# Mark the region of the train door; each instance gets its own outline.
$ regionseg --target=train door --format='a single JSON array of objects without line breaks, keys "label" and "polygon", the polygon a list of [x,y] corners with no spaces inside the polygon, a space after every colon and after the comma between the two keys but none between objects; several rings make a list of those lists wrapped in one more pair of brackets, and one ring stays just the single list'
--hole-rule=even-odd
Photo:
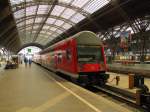
[{"label": "train door", "polygon": [[58,63],[58,57],[56,53],[54,55],[54,69],[57,69]]}]

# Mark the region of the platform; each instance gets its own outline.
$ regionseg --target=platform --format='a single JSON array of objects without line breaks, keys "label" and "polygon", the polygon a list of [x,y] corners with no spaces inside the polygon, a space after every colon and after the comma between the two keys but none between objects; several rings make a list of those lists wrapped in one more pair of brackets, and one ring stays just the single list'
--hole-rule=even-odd
[{"label": "platform", "polygon": [[33,64],[31,68],[27,67],[26,69],[23,64],[17,69],[4,70],[4,72],[1,72],[0,83],[0,112],[70,112],[68,111],[75,112],[87,112],[131,112],[131,111],[121,105],[118,104],[93,93],[69,82],[44,69],[37,65]]},{"label": "platform", "polygon": [[[110,77],[107,84],[108,85],[118,89],[117,91],[125,92],[123,93],[126,94],[128,96],[135,97],[136,91],[137,88],[129,89],[129,79],[128,75],[124,74],[116,73],[108,72],[106,73],[110,74]],[[145,78],[144,80],[146,81],[144,81],[146,86],[150,89],[150,78]],[[116,86],[116,81],[115,77],[117,76],[121,77],[120,78],[119,84],[117,85]]]},{"label": "platform", "polygon": [[124,65],[117,63],[113,63],[115,64],[108,64],[108,68],[110,72],[124,73],[129,74],[127,73],[139,74],[143,75],[147,77],[150,77],[150,64],[140,64],[128,65]]},{"label": "platform", "polygon": [[[113,79],[117,76],[121,76],[120,77],[119,85],[118,86],[122,88],[127,89],[129,88],[129,79],[128,75],[124,74],[116,73],[108,72],[109,75],[110,73],[110,77],[108,82],[110,82],[108,83],[114,86],[116,86],[116,81]],[[145,78],[145,83],[150,89],[150,78]]]}]

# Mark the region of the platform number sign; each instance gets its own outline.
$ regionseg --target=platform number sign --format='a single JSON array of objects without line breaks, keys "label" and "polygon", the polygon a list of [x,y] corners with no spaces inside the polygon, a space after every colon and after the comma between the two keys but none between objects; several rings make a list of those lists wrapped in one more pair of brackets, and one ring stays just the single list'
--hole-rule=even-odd
[{"label": "platform number sign", "polygon": [[32,50],[30,49],[28,49],[28,53],[31,53]]}]

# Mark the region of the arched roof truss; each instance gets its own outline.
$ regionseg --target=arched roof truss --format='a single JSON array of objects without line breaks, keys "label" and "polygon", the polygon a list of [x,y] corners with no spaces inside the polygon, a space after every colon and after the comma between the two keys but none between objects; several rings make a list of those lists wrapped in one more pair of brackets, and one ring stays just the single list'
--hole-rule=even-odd
[{"label": "arched roof truss", "polygon": [[[26,39],[21,39],[23,44],[25,40],[26,42],[24,43],[31,43],[29,42],[35,43],[33,42],[39,43],[43,45],[45,45],[53,39],[58,37],[72,27],[76,28],[76,24],[80,22],[110,2],[110,0],[10,0],[11,5],[13,14],[16,21],[16,25],[18,29],[19,32],[24,33],[26,37],[23,37]],[[21,35],[20,38],[22,38]]]}]

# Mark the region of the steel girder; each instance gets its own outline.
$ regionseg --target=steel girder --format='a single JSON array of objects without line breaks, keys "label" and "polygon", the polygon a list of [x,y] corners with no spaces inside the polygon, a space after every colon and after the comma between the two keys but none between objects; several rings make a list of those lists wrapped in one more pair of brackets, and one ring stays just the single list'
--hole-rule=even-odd
[{"label": "steel girder", "polygon": [[[39,34],[42,34],[46,36],[48,36],[50,35],[47,33],[55,33],[57,35],[59,35],[59,33],[57,33],[51,30],[48,31],[50,32],[46,33],[48,32],[44,33],[39,32],[41,33]],[[32,30],[27,30],[25,31],[30,32]],[[33,31],[37,31],[37,29],[33,29]],[[24,29],[20,29],[23,31],[20,32],[24,32]],[[31,33],[34,34],[36,33]],[[47,30],[46,28],[45,30]]]},{"label": "steel girder", "polygon": [[[44,17],[48,14],[38,14],[36,15],[32,15],[24,17],[17,19],[16,20],[17,23],[15,24],[18,24],[26,20],[37,18]],[[47,18],[52,18],[56,19],[61,20],[73,26],[74,25],[76,24],[71,21],[65,18],[59,16],[51,15]]]},{"label": "steel girder", "polygon": [[49,11],[48,10],[48,15],[47,13],[46,17],[43,18],[42,23],[41,25],[40,23],[39,30],[38,28],[37,32],[34,37],[32,41],[33,42],[35,42],[38,37],[38,36],[45,24],[48,18],[53,10],[55,6],[58,2],[58,0],[53,0],[50,2],[48,3],[53,3],[50,5],[52,5]]},{"label": "steel girder", "polygon": [[[19,31],[20,29],[24,29],[28,27],[30,27],[34,25],[41,25],[41,23],[34,23],[36,24],[31,23],[30,24],[26,24],[26,26],[22,25],[24,26],[20,26],[18,27]],[[59,26],[53,24],[49,24],[45,23],[45,25],[52,27],[58,28],[59,30],[64,31],[65,31],[65,29]],[[42,31],[42,30],[41,29],[41,31]]]},{"label": "steel girder", "polygon": [[[54,5],[57,5],[68,8],[74,10],[87,17],[88,16],[91,14],[81,8],[67,4],[68,3],[58,2]],[[34,1],[26,2],[26,7],[36,6],[40,4],[41,5],[53,5],[53,0],[48,1],[46,3],[46,1],[32,2]],[[13,12],[19,11],[20,10],[24,8],[23,5],[24,7],[24,3],[19,3],[21,4],[17,4],[12,6]]]},{"label": "steel girder", "polygon": [[[20,11],[18,10],[24,9],[24,5],[26,4],[26,8],[29,7],[33,6],[37,6],[36,13],[35,17],[37,17],[37,10],[40,4],[41,5],[51,5],[52,7],[53,1],[46,1],[48,2],[44,1],[46,2],[40,1],[37,2],[30,2],[22,3],[12,6],[13,12]],[[69,8],[76,11],[76,12],[81,14],[87,17],[89,17],[87,16],[91,14],[85,11],[81,8],[70,5],[66,3],[58,2],[54,4],[54,6],[57,5],[67,8]],[[55,16],[52,17],[59,19],[58,20],[60,19],[64,21],[65,22],[66,22],[71,25],[78,31],[80,29],[75,27],[73,22],[69,21],[66,19],[59,17],[55,17],[57,16],[53,17]],[[40,30],[37,32],[37,36],[32,40],[35,41],[38,36],[38,34],[40,31]],[[35,19],[34,17],[34,21],[35,23]],[[27,18],[26,16],[25,18]],[[39,28],[41,29],[43,28]],[[33,30],[33,27],[32,28]],[[32,35],[32,32],[31,33]]]},{"label": "steel girder", "polygon": [[11,28],[16,28],[16,24],[12,21],[9,23],[4,25],[6,26],[1,30],[0,31],[0,38],[1,38],[8,33],[9,33],[9,30],[13,29]]},{"label": "steel girder", "polygon": [[0,22],[4,20],[6,18],[11,14],[10,8],[11,7],[7,6],[3,9],[4,10],[0,12]]},{"label": "steel girder", "polygon": [[16,37],[17,33],[16,29],[15,29],[13,30],[6,35],[5,37],[7,36],[7,38],[5,38],[4,39],[2,43],[3,45],[7,45],[15,34]]},{"label": "steel girder", "polygon": [[[19,37],[17,36],[18,34],[16,32],[17,30],[15,26],[15,24],[12,14],[11,9],[9,5],[9,1],[7,0],[1,0],[0,3],[0,11],[1,9],[0,14],[0,27],[1,25],[0,30],[0,38],[1,42],[0,40],[0,45],[8,49],[8,48],[11,44],[13,43],[9,41],[11,40],[13,35],[15,34],[13,33],[16,33],[16,37],[14,40],[15,44],[15,47],[16,49],[20,47],[19,43],[20,45],[20,43],[17,39],[16,41],[17,37],[19,40]],[[9,42],[9,46],[8,45]],[[14,47],[13,45],[12,47]]]},{"label": "steel girder", "polygon": [[[125,0],[127,1],[121,0],[116,0],[120,3],[117,5],[111,3],[115,0],[113,0],[108,5],[104,7],[100,10],[91,15],[92,20],[94,21],[101,26],[101,29],[96,29],[92,22],[91,22],[87,19],[86,19],[78,24],[76,25],[82,30],[89,30],[95,32],[103,31],[103,30],[107,31],[108,29],[118,25],[122,24],[127,21],[128,21],[126,17],[125,17],[126,15],[119,14],[122,12],[120,10],[119,12],[120,7],[124,10],[128,17],[128,18],[133,19],[131,20],[138,18],[136,17],[140,17],[144,16],[149,13],[150,5],[148,5],[150,2],[149,0],[143,0],[146,2],[144,2],[140,0]],[[73,28],[72,28],[68,30],[67,29],[68,35],[69,36],[74,34],[78,32]],[[60,40],[62,39],[58,38],[46,45],[47,46],[51,45]],[[61,34],[60,37],[64,37],[67,36],[65,33],[63,34]],[[143,11],[145,13],[140,13]],[[132,8],[135,7],[134,9]],[[145,8],[144,6],[145,4]]]},{"label": "steel girder", "polygon": [[17,53],[23,49],[30,46],[35,46],[43,50],[45,47],[40,44],[36,43],[27,43],[29,44],[25,44],[21,46],[22,47],[18,49],[17,52]]}]

